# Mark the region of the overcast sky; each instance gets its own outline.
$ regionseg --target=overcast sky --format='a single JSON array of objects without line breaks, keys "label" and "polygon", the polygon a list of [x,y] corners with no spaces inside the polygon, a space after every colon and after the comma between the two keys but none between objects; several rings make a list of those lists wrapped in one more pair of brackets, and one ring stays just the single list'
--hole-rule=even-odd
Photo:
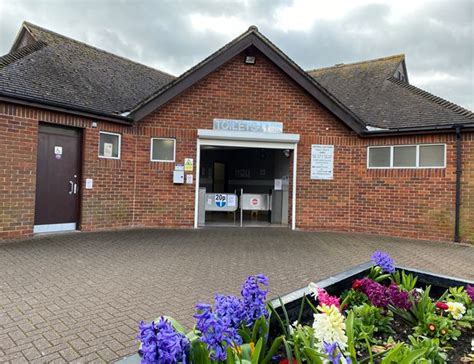
[{"label": "overcast sky", "polygon": [[474,0],[443,0],[433,1],[411,0],[269,0],[265,1],[239,0],[212,1],[196,0],[183,1],[83,0],[0,0],[0,54],[7,53],[21,24],[25,20],[114,53],[165,71],[178,75],[244,31],[253,24],[305,70],[340,63],[346,63],[396,54],[405,53],[411,83],[474,111]]}]

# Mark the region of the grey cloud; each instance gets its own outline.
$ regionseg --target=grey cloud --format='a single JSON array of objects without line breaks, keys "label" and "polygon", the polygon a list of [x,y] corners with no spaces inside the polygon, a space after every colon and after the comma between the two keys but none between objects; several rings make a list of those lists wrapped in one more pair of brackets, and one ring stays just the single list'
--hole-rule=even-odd
[{"label": "grey cloud", "polygon": [[[318,20],[309,31],[284,31],[276,27],[275,12],[279,7],[290,4],[291,0],[263,1],[228,0],[224,1],[128,1],[50,1],[6,0],[0,11],[0,53],[7,53],[22,20],[27,20],[109,51],[141,62],[174,74],[178,75],[232,39],[227,36],[213,31],[195,31],[190,22],[190,14],[200,14],[208,16],[230,16],[238,18],[248,25],[256,24],[265,35],[305,69],[320,67],[338,63],[356,61],[406,52],[409,75],[416,80],[429,80],[417,85],[468,108],[474,109],[473,1],[467,0],[428,2],[400,20],[390,21],[391,9],[389,4],[370,3],[353,9],[343,17],[333,20]],[[444,79],[433,81],[433,76],[437,73],[449,75]]]}]

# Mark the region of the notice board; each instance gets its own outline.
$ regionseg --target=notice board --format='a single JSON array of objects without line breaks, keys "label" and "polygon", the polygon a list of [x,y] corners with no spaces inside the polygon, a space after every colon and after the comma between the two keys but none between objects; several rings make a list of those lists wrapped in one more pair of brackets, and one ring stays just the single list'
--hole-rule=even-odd
[{"label": "notice board", "polygon": [[313,144],[311,147],[311,174],[310,178],[314,180],[333,180],[334,158],[334,145],[325,145]]}]

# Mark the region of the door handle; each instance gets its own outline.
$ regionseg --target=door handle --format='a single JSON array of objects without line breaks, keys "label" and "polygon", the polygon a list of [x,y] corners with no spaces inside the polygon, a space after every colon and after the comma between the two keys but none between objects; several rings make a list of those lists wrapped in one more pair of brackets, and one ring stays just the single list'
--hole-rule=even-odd
[{"label": "door handle", "polygon": [[70,187],[69,194],[71,195],[73,192],[74,187],[74,183],[71,181],[69,181]]},{"label": "door handle", "polygon": [[74,185],[73,191],[75,191],[72,193],[77,194],[77,185],[75,182]]}]

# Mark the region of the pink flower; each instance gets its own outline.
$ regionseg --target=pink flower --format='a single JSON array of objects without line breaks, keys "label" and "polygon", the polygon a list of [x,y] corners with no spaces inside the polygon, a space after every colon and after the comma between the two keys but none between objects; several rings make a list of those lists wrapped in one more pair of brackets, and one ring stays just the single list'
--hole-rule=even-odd
[{"label": "pink flower", "polygon": [[328,306],[329,307],[333,305],[338,308],[339,311],[340,309],[340,305],[339,298],[334,296],[329,295],[325,289],[319,288],[318,289],[317,293],[318,291],[317,297],[319,304]]}]

